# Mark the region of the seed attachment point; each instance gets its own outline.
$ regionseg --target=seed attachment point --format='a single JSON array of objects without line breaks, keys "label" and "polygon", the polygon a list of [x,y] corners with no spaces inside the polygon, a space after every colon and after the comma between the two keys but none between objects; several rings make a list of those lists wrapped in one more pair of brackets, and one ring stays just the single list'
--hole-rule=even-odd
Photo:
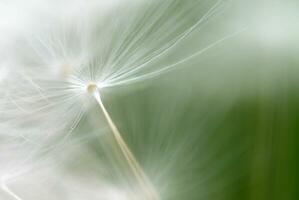
[{"label": "seed attachment point", "polygon": [[87,92],[90,94],[94,94],[99,88],[97,84],[93,82],[92,82],[88,84],[86,88]]}]

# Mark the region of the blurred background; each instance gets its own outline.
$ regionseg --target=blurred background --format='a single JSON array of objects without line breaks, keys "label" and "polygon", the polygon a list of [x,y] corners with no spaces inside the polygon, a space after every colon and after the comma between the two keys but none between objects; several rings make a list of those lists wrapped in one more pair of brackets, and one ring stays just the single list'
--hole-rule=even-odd
[{"label": "blurred background", "polygon": [[[103,89],[103,101],[128,145],[153,184],[161,195],[161,200],[292,200],[299,199],[298,187],[299,151],[298,139],[299,123],[299,1],[291,0],[233,0],[221,2],[211,17],[168,53],[153,63],[157,69],[179,61],[197,52],[196,56],[186,60],[170,71],[134,84]],[[26,199],[90,199],[127,200],[120,192],[111,191],[111,185],[119,187],[129,184],[126,180],[129,175],[123,172],[124,166],[115,149],[107,144],[107,125],[103,122],[94,124],[90,118],[97,117],[104,119],[100,111],[93,107],[85,115],[72,135],[64,145],[52,152],[40,153],[42,158],[47,157],[46,161],[29,175],[11,184],[11,188]],[[188,17],[166,23],[169,27],[179,25],[171,34],[175,34],[191,24],[206,13],[217,1],[173,0],[174,7],[166,12],[163,20],[173,17]],[[160,44],[150,39],[145,48]],[[96,192],[109,193],[104,198],[97,198]],[[100,185],[92,182],[99,177],[104,180]],[[11,198],[0,192],[0,199],[5,200]],[[24,186],[38,189],[24,191]]]}]

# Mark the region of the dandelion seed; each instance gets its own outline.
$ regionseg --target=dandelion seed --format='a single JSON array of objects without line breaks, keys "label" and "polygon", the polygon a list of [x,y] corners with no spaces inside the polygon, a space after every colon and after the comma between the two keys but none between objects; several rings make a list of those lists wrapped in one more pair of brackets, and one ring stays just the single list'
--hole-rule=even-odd
[{"label": "dandelion seed", "polygon": [[145,193],[147,197],[146,198],[150,200],[158,200],[159,198],[157,193],[145,174],[137,161],[129,148],[122,137],[120,133],[103,104],[97,84],[93,83],[89,83],[86,88],[87,92],[91,94],[95,99],[99,105],[110,127],[113,134],[114,138],[122,152],[132,171],[134,175],[137,179],[142,189]]},{"label": "dandelion seed", "polygon": [[[91,25],[98,24],[88,18],[78,22],[74,20],[56,27],[37,28],[34,33],[22,39],[18,38],[18,42],[10,53],[14,56],[7,58],[17,71],[15,77],[11,77],[10,83],[5,98],[2,100],[0,110],[6,116],[0,116],[1,121],[21,137],[39,149],[50,143],[51,139],[61,135],[66,138],[76,129],[88,106],[85,97],[92,96],[102,112],[114,138],[141,191],[143,199],[156,200],[160,198],[157,190],[149,179],[122,136],[103,103],[101,90],[105,88],[134,83],[148,79],[166,72],[195,57],[232,36],[227,36],[183,59],[166,66],[151,68],[151,64],[161,58],[174,48],[197,28],[208,20],[216,11],[222,1],[217,1],[204,15],[188,26],[183,22],[176,24],[175,20],[167,17],[164,12],[175,8],[170,0],[161,4],[162,8],[156,17],[150,18],[147,12],[141,19],[138,15],[142,10],[138,12],[139,7],[134,4],[137,15],[128,21],[126,16],[131,16],[130,9],[120,12],[116,19],[112,18],[111,23],[99,21],[103,24],[94,28],[82,26],[83,22]],[[11,191],[4,182],[1,188],[17,200],[21,199]],[[109,199],[122,199],[118,191],[114,196],[110,194]],[[180,12],[178,16],[186,16],[186,12]],[[144,28],[143,23],[148,20],[148,26]],[[4,79],[6,75],[2,73],[0,80]],[[153,8],[158,5],[155,1]],[[120,32],[124,34],[118,36]],[[158,40],[152,45],[154,40]]]}]

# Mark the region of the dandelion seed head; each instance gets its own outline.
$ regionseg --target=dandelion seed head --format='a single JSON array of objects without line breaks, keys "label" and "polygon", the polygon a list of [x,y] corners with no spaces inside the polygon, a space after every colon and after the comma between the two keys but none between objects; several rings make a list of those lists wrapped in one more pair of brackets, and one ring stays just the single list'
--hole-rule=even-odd
[{"label": "dandelion seed head", "polygon": [[[61,24],[59,20],[46,27],[38,27],[33,31],[35,35],[29,34],[23,38],[24,44],[17,39],[11,51],[13,56],[9,59],[18,67],[16,78],[11,77],[10,83],[17,83],[9,85],[9,93],[0,105],[0,111],[6,115],[0,116],[5,127],[34,147],[42,147],[46,144],[53,142],[52,137],[59,135],[67,136],[75,130],[85,112],[86,98],[103,88],[127,84],[146,80],[181,65],[187,60],[201,54],[204,50],[197,52],[185,59],[177,60],[174,63],[155,65],[172,50],[211,15],[217,6],[213,6],[208,13],[189,26],[183,25],[189,20],[184,18],[180,23],[176,23],[177,19],[172,17],[170,3],[166,1],[157,12],[147,12],[143,18],[139,15],[145,11],[137,8],[119,9],[116,16],[103,15],[105,19],[111,17],[111,21],[100,20],[94,23],[95,14],[92,21],[85,15],[90,10],[85,7],[80,8],[85,14],[74,12],[75,16],[65,20]],[[110,200],[139,200],[148,195],[137,190],[133,192],[113,187],[108,187],[101,195]],[[89,26],[95,26],[95,30],[89,29]],[[133,158],[130,151],[129,162]],[[136,168],[136,164],[129,163]],[[108,123],[112,121],[109,116]],[[26,182],[31,179],[25,178]],[[178,16],[185,14],[181,12]],[[145,16],[156,16],[151,18]],[[143,21],[147,21],[146,26]],[[128,147],[126,151],[128,156]]]}]

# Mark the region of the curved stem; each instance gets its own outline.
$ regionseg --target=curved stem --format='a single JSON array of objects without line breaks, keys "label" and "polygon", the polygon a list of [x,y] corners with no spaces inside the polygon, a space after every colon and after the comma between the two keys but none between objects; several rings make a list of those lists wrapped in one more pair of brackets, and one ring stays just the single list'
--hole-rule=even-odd
[{"label": "curved stem", "polygon": [[154,188],[152,184],[149,180],[139,164],[135,158],[133,154],[122,137],[118,129],[111,118],[104,105],[101,98],[100,93],[98,89],[94,89],[96,90],[93,90],[93,95],[100,107],[108,123],[109,127],[110,127],[114,138],[121,151],[134,175],[140,185],[140,186],[145,193],[147,197],[147,200],[158,200],[159,198],[157,193]]}]

